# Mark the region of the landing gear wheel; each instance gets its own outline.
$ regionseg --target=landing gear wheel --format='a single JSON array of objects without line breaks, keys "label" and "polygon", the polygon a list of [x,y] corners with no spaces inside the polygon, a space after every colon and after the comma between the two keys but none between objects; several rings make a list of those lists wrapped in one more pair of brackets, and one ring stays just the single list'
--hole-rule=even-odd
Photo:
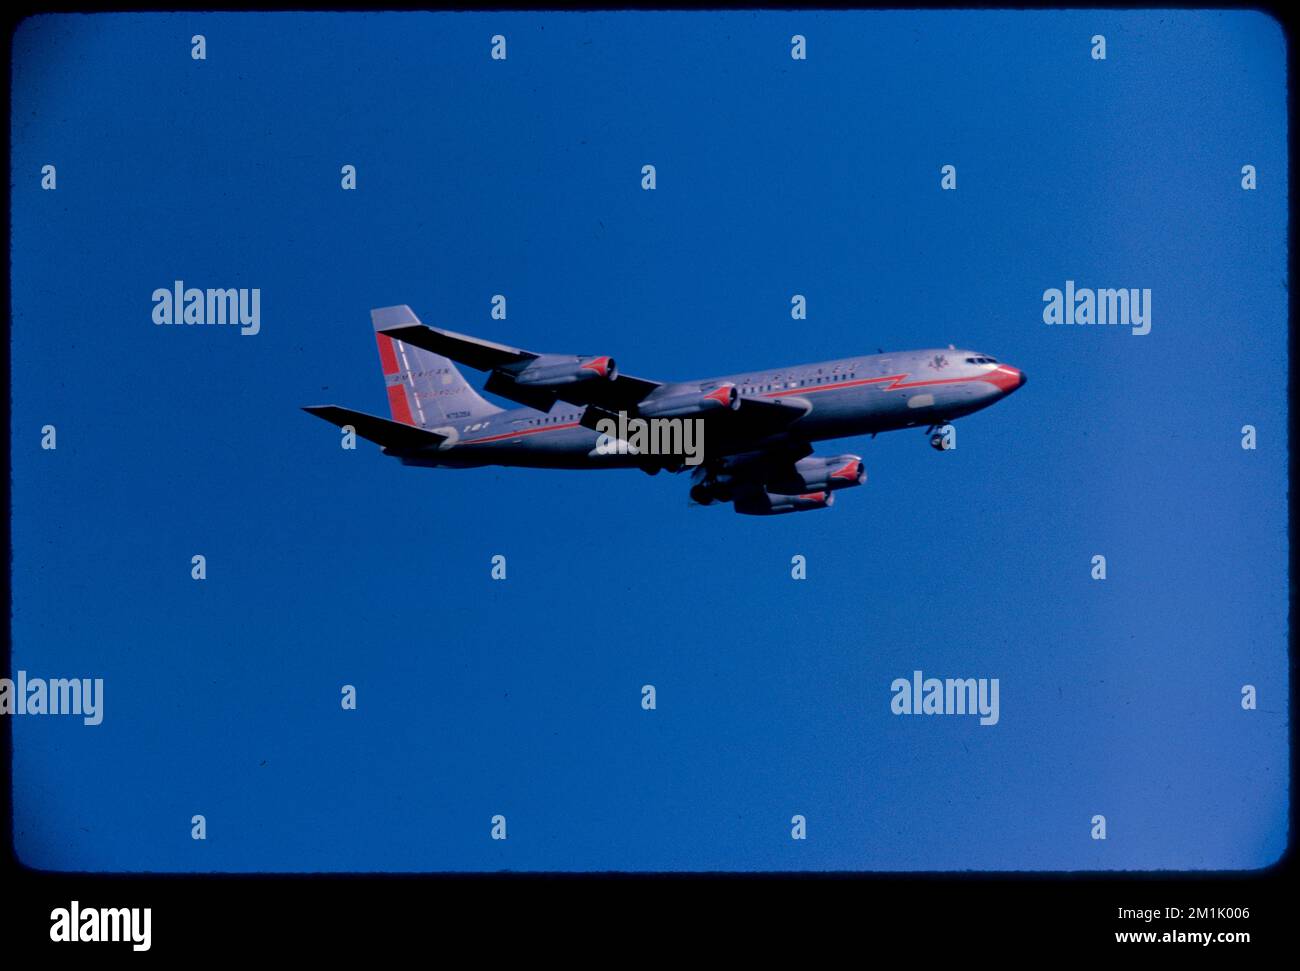
[{"label": "landing gear wheel", "polygon": [[708,486],[701,484],[696,484],[690,488],[689,493],[691,500],[700,505],[709,505],[713,503],[714,497],[712,490]]},{"label": "landing gear wheel", "polygon": [[933,434],[930,439],[930,446],[939,451],[943,451],[947,450],[944,440],[944,436],[941,434]]}]

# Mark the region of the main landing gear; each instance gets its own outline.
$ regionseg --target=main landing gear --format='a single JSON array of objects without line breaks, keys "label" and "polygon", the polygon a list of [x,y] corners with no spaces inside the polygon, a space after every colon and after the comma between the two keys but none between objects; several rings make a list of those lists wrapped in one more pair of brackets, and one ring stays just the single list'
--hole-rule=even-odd
[{"label": "main landing gear", "polygon": [[728,484],[720,483],[711,478],[692,485],[689,491],[691,501],[702,506],[710,505],[716,502],[730,502],[733,497],[732,487]]}]

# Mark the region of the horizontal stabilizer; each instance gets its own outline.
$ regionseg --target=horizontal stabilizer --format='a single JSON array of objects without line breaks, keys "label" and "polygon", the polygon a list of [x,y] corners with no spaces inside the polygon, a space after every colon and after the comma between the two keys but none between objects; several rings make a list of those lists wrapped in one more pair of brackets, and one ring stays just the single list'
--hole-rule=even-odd
[{"label": "horizontal stabilizer", "polygon": [[440,446],[446,440],[445,436],[417,427],[333,405],[305,406],[303,410],[339,427],[352,426],[358,436],[387,448],[410,450]]}]

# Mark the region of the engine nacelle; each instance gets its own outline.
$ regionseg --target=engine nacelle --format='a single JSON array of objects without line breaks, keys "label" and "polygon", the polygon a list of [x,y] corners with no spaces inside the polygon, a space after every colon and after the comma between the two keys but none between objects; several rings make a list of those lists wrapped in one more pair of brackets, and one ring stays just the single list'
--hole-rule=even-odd
[{"label": "engine nacelle", "polygon": [[793,471],[768,482],[768,487],[778,492],[793,494],[822,491],[831,491],[863,485],[867,477],[864,463],[859,456],[848,454],[833,457],[809,456],[795,463]]},{"label": "engine nacelle", "polygon": [[740,395],[735,385],[730,383],[725,383],[709,391],[670,395],[660,398],[643,401],[638,407],[638,415],[647,418],[664,418],[696,415],[716,410],[727,409],[734,410],[740,407]]},{"label": "engine nacelle", "polygon": [[556,363],[543,358],[518,373],[511,375],[516,384],[533,387],[553,387],[595,380],[614,380],[617,376],[617,368],[613,357],[602,356],[598,357],[579,357]]},{"label": "engine nacelle", "polygon": [[737,496],[733,504],[736,513],[750,515],[772,515],[828,508],[834,504],[834,494],[826,489],[803,494],[793,495],[780,494],[763,491],[743,496]]}]

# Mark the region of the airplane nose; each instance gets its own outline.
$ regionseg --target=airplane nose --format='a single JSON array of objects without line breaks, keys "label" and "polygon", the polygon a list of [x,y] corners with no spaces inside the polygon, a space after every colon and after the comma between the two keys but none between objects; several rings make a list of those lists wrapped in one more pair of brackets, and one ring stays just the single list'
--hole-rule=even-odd
[{"label": "airplane nose", "polygon": [[1009,365],[1001,364],[983,378],[996,386],[1003,394],[1008,394],[1023,386],[1027,380],[1023,372],[1016,368]]}]

